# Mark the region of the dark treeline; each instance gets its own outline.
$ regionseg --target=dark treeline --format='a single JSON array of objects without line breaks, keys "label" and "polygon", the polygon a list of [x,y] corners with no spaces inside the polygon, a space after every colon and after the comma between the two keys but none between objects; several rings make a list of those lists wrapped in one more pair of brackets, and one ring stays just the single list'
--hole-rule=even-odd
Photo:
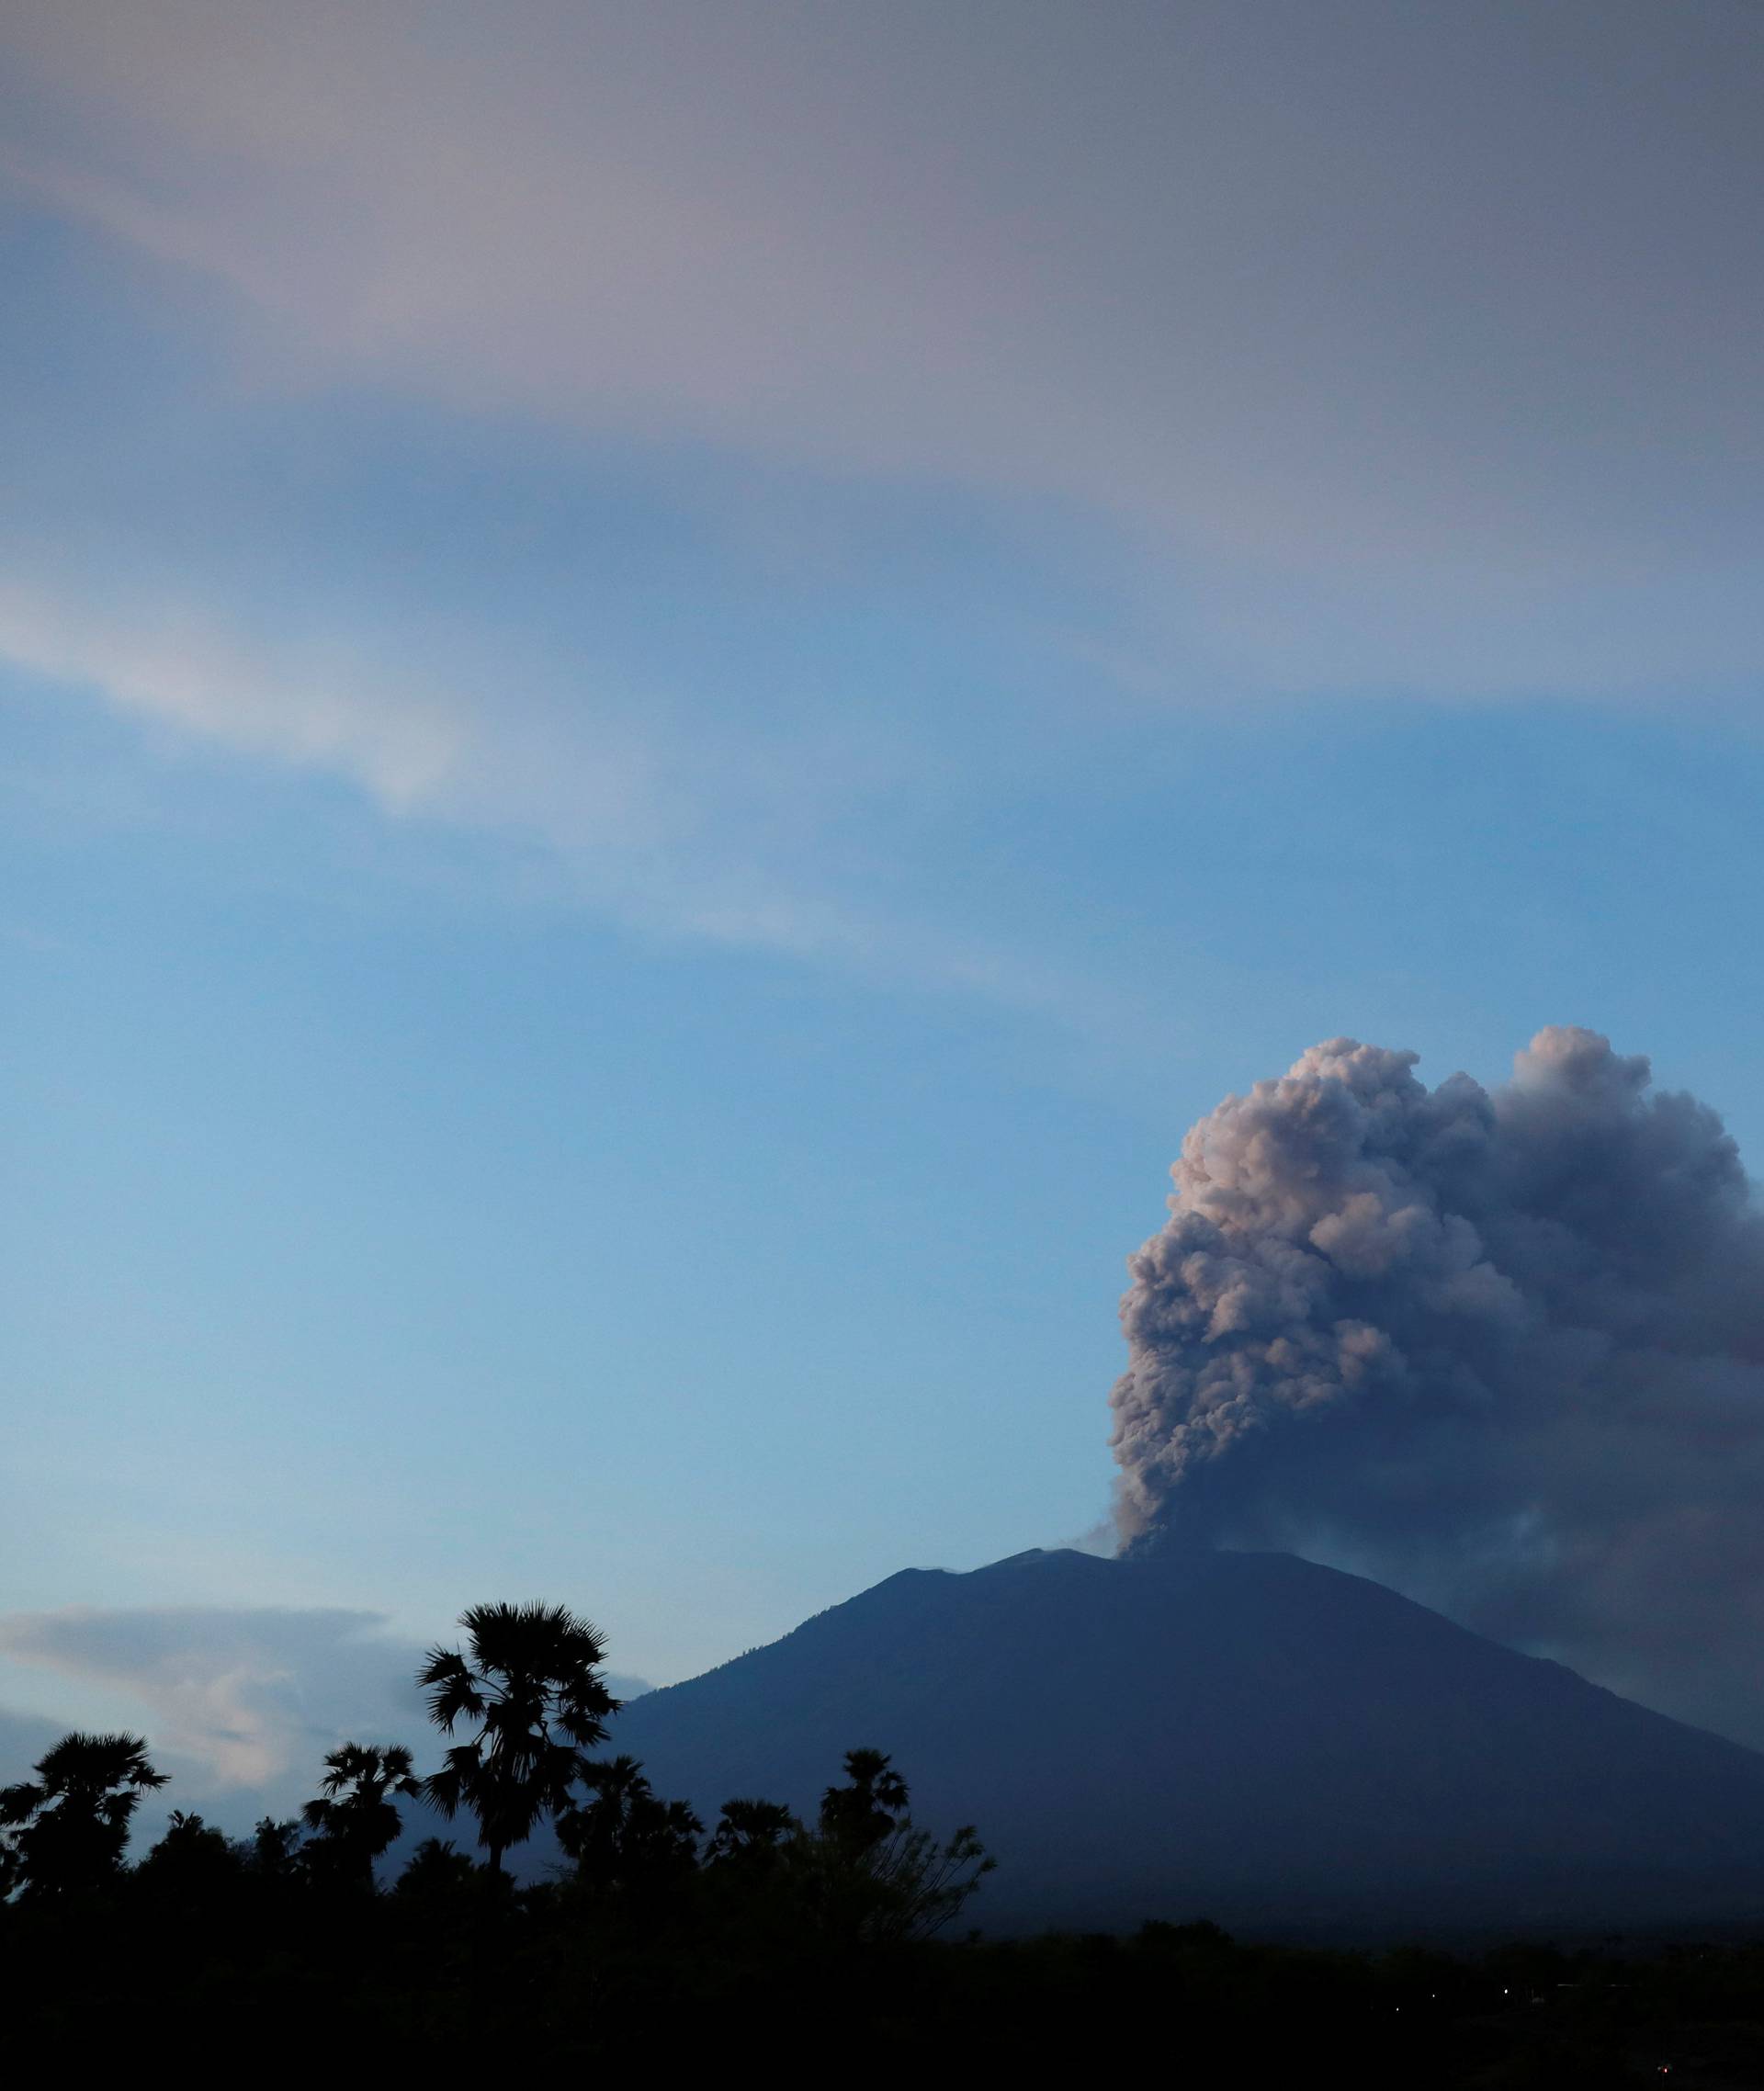
[{"label": "dark treeline", "polygon": [[[561,1608],[484,1606],[464,1615],[465,1647],[432,1651],[420,1678],[447,1746],[440,1769],[419,1779],[407,1746],[345,1743],[328,1754],[303,1814],[237,1840],[184,1813],[131,1864],[130,1829],[142,1796],[166,1784],[141,1736],[69,1735],[0,1801],[0,1992],[12,2051],[48,2041],[65,2062],[113,2052],[187,2058],[199,2047],[261,2066],[301,2061],[335,2070],[667,2063],[728,2067],[922,2070],[1114,2068],[1151,2042],[1162,2073],[1202,2085],[1346,2080],[1376,2086],[1573,2086],[1764,2083],[1764,1948],[1738,1945],[1631,1952],[1514,1946],[1468,1959],[1414,1950],[1372,1954],[1238,1944],[1211,1924],[1148,1924],[1136,1935],[987,1941],[956,1924],[990,1864],[972,1829],[942,1840],[912,1825],[907,1780],[880,1750],[849,1750],[808,1822],[763,1797],[730,1797],[713,1825],[654,1791],[639,1763],[600,1753],[617,1707],[602,1681],[600,1636]],[[391,1880],[379,1877],[407,1801],[421,1796],[472,1831],[475,1849],[431,1837]],[[564,1859],[541,1883],[516,1885],[504,1859],[548,1821]]]}]

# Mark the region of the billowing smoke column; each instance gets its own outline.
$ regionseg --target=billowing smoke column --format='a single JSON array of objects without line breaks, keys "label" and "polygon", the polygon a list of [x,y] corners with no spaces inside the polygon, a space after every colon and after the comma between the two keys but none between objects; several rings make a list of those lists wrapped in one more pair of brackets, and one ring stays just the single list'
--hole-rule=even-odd
[{"label": "billowing smoke column", "polygon": [[1113,1396],[1123,1543],[1286,1546],[1380,1577],[1483,1631],[1555,1654],[1618,1688],[1764,1744],[1764,1231],[1735,1146],[1713,1112],[1685,1094],[1649,1093],[1650,1067],[1585,1029],[1544,1029],[1492,1094],[1461,1073],[1430,1091],[1412,1073],[1417,1056],[1336,1039],[1306,1052],[1285,1077],[1224,1102],[1184,1139],[1169,1223],[1135,1255],[1122,1313],[1131,1360]]}]

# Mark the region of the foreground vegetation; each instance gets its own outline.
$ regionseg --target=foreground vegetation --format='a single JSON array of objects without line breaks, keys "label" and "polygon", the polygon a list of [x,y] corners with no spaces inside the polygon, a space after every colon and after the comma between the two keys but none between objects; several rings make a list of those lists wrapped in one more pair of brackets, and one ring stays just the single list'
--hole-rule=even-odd
[{"label": "foreground vegetation", "polygon": [[858,2078],[913,2070],[935,2080],[1014,2070],[1031,2081],[1125,2065],[1149,2045],[1160,2076],[1192,2087],[1345,2083],[1396,2091],[1602,2091],[1652,2084],[1724,2091],[1764,2084],[1764,1950],[1690,1948],[1645,1956],[1513,1947],[1473,1961],[1406,1950],[1373,1956],[1238,1943],[1208,1925],[1149,1926],[1130,1938],[1050,1937],[1015,1942],[865,1937],[776,1879],[763,1885],[709,1866],[644,1889],[594,1888],[573,1878],[518,1891],[457,1854],[428,1847],[389,1891],[353,1894],[254,1863],[139,1866],[96,1893],[0,1908],[0,1973],[9,2051],[94,2060],[159,2055],[386,2072],[392,2082],[447,2071],[639,2068],[649,2063]]},{"label": "foreground vegetation", "polygon": [[[448,1746],[440,1771],[420,1780],[403,1746],[344,1744],[331,1753],[304,1814],[235,1841],[185,1814],[132,1865],[129,1832],[141,1797],[165,1783],[140,1736],[68,1735],[0,1800],[0,1976],[9,2051],[77,2057],[215,2054],[236,2063],[397,2071],[663,2064],[869,2074],[1012,2069],[1029,2075],[1133,2066],[1148,2046],[1159,2074],[1196,2086],[1335,2082],[1404,2089],[1659,2085],[1721,2091],[1764,2083],[1764,1947],[1743,1943],[1666,1949],[1510,1947],[1469,1958],[1411,1950],[1366,1955],[1236,1942],[1211,1924],[1148,1925],[1136,1935],[995,1941],[956,1934],[989,1863],[972,1830],[941,1841],[912,1826],[907,1781],[881,1751],[853,1749],[808,1823],[765,1799],[729,1799],[714,1825],[659,1794],[629,1757],[594,1757],[613,1713],[594,1629],[555,1607],[482,1607],[465,1615],[466,1648],[433,1651],[422,1677]],[[383,1859],[401,1829],[400,1803],[419,1797],[473,1825],[483,1859],[432,1837],[389,1880]],[[540,1885],[515,1885],[503,1856],[548,1821],[563,1858]]]}]

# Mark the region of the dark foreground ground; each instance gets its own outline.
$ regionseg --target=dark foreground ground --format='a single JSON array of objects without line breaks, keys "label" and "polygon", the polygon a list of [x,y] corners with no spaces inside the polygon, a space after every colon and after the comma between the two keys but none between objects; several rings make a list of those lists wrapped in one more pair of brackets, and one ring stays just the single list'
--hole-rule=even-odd
[{"label": "dark foreground ground", "polygon": [[1764,1943],[1501,1947],[1474,1954],[1340,1952],[1238,1942],[1209,1925],[1148,1927],[1135,1936],[880,1944],[827,1938],[696,1904],[650,1908],[557,1890],[496,1894],[474,1880],[433,1895],[258,1896],[221,1911],[119,1893],[72,1903],[0,1908],[0,1971],[7,2051],[36,2061],[29,2082],[118,2058],[191,2062],[209,2054],[254,2073],[451,2077],[480,2071],[557,2082],[560,2072],[680,2068],[875,2079],[1155,2072],[1175,2085],[1536,2087],[1672,2086],[1672,2091],[1751,2091],[1764,2084]]}]

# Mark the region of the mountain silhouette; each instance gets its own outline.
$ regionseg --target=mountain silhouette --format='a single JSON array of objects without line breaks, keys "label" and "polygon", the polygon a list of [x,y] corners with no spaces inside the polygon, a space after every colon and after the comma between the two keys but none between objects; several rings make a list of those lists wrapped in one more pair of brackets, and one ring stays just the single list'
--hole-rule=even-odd
[{"label": "mountain silhouette", "polygon": [[702,1677],[648,1695],[618,1717],[617,1746],[642,1758],[659,1791],[689,1799],[708,1822],[729,1796],[779,1799],[809,1815],[849,1746],[886,1749],[911,1781],[915,1818],[940,1830],[972,1822],[1001,1862],[973,1912],[989,1931],[1047,1925],[1096,1928],[1206,1916],[1231,1926],[1287,1931],[1642,1927],[1758,1917],[1764,1910],[1764,1756],[1644,1709],[1555,1664],[1501,1647],[1372,1582],[1282,1554],[1166,1551],[1124,1560],[1035,1550],[967,1574],[909,1569]]}]

